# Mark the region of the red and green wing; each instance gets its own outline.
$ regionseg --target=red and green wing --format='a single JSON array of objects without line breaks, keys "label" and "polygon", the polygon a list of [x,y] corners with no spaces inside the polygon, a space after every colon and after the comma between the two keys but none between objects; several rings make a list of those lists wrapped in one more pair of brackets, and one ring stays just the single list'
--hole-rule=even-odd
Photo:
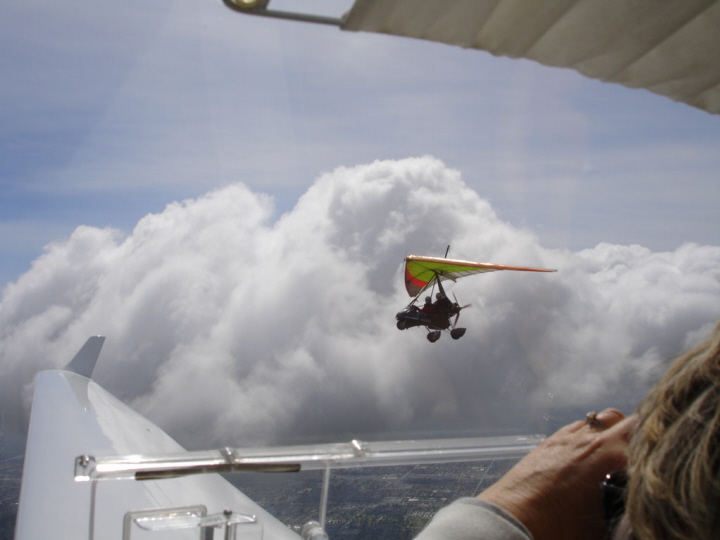
[{"label": "red and green wing", "polygon": [[408,294],[413,297],[417,296],[426,288],[431,285],[436,278],[442,281],[448,279],[454,281],[461,277],[480,273],[504,270],[543,272],[552,272],[556,270],[502,265],[441,258],[411,255],[405,258],[405,283]]}]

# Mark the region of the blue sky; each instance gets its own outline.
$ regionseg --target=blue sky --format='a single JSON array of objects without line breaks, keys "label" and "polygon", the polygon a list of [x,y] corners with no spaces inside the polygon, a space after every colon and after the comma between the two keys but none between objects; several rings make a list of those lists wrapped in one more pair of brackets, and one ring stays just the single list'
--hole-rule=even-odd
[{"label": "blue sky", "polygon": [[0,91],[0,282],[7,283],[26,271],[47,243],[67,237],[77,225],[112,226],[129,232],[139,219],[173,201],[201,195],[210,189],[238,182],[276,198],[278,214],[289,209],[318,176],[333,169],[385,159],[431,155],[460,171],[466,183],[491,202],[501,218],[536,232],[547,246],[580,249],[604,241],[644,245],[656,250],[672,249],[687,241],[717,245],[720,226],[716,205],[720,191],[720,118],[649,93],[588,80],[572,72],[421,41],[340,31],[335,28],[237,15],[215,0],[178,0],[160,3],[79,1],[70,5],[47,1],[29,3],[12,0],[0,6],[0,61],[4,81]]}]

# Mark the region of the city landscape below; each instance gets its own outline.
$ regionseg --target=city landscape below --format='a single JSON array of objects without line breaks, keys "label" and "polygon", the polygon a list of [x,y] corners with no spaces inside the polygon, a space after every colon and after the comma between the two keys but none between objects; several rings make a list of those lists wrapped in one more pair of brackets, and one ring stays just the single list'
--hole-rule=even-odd
[{"label": "city landscape below", "polygon": [[[410,540],[417,534],[438,509],[461,497],[476,495],[504,474],[517,461],[509,459],[481,462],[438,464],[334,470],[331,476],[326,523],[326,529],[330,539],[357,540]],[[305,522],[318,519],[321,497],[322,471],[314,471],[282,475],[245,474],[228,476],[229,481],[279,519],[298,532]]]},{"label": "city landscape below", "polygon": [[24,457],[24,446],[25,442],[23,437],[3,435],[0,431],[0,540],[12,540],[14,536],[15,517],[17,512],[20,490]]}]

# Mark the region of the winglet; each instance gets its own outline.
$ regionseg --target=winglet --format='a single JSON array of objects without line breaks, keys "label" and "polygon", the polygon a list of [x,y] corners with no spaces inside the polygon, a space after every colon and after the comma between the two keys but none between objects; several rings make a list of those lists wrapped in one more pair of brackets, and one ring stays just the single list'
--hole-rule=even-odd
[{"label": "winglet", "polygon": [[65,368],[67,370],[88,378],[92,378],[92,374],[105,340],[105,336],[91,336]]}]

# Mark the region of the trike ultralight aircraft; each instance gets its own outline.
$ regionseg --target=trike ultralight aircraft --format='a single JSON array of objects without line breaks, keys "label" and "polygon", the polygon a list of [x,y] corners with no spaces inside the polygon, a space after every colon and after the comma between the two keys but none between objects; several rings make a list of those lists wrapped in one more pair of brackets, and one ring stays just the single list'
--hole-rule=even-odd
[{"label": "trike ultralight aircraft", "polygon": [[[432,344],[439,339],[442,331],[449,331],[452,338],[457,340],[465,334],[466,328],[457,327],[460,311],[469,305],[460,306],[456,298],[454,302],[449,299],[442,284],[445,279],[455,281],[459,278],[480,273],[504,270],[543,272],[552,272],[556,270],[548,269],[511,266],[451,259],[411,255],[405,258],[405,284],[407,292],[413,299],[402,311],[396,314],[397,328],[401,330],[423,325],[428,331],[427,338]],[[428,289],[432,289],[421,307],[417,305],[418,298]],[[436,284],[439,289],[433,302],[432,293]]]}]

